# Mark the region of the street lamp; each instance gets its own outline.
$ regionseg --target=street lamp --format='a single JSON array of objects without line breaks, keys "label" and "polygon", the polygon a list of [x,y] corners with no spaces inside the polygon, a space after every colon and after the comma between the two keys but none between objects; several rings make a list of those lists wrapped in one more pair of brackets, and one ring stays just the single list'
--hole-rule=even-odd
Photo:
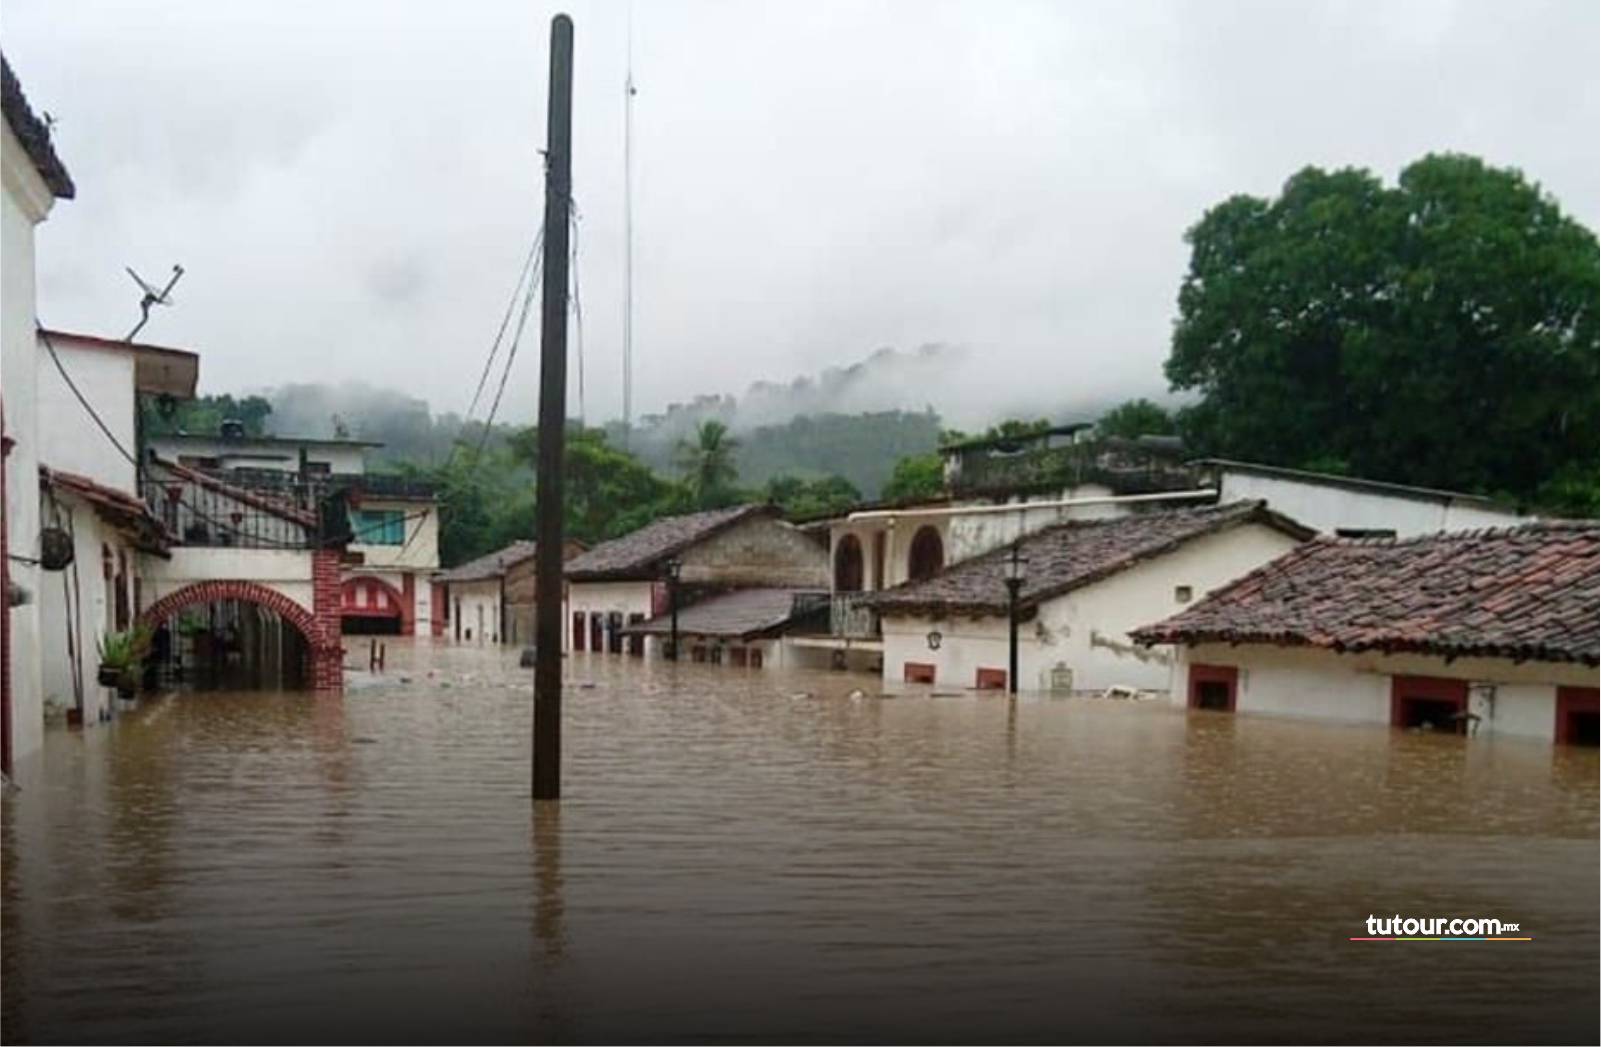
[{"label": "street lamp", "polygon": [[670,626],[670,641],[667,654],[669,660],[678,661],[679,634],[678,627],[678,584],[682,569],[682,562],[676,558],[669,558],[664,565],[668,588],[671,621]]},{"label": "street lamp", "polygon": [[1027,559],[1021,556],[1019,543],[1014,542],[1009,558],[1003,562],[1005,583],[1008,593],[1009,653],[1009,669],[1007,681],[1009,693],[1015,695],[1018,690],[1018,607],[1020,591],[1026,575]]}]

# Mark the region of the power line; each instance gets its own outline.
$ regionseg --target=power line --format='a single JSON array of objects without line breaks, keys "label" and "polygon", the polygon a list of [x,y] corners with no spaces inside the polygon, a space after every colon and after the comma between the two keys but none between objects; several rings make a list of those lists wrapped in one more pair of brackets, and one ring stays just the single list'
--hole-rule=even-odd
[{"label": "power line", "polygon": [[518,280],[513,289],[504,315],[491,346],[474,393],[464,417],[464,426],[469,422],[478,404],[518,300],[537,258],[542,244],[543,226],[536,232],[527,256],[520,271]]},{"label": "power line", "polygon": [[581,428],[585,423],[585,395],[583,317],[579,280],[579,247],[578,243],[579,215],[577,206],[575,201],[572,205],[571,223],[572,239],[571,245],[572,303],[575,317],[576,353],[578,388],[578,419]]},{"label": "power line", "polygon": [[484,423],[478,444],[474,452],[473,469],[478,468],[498,411],[515,358],[538,285],[536,277],[542,266],[542,261],[536,262],[524,296],[523,305],[489,413]]}]

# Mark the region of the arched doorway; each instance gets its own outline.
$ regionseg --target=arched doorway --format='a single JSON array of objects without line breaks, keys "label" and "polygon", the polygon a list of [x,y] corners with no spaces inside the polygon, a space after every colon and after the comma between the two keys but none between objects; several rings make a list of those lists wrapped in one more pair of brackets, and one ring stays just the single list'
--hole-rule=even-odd
[{"label": "arched doorway", "polygon": [[852,534],[846,534],[841,538],[836,547],[834,561],[834,588],[836,592],[860,592],[863,586],[864,572],[864,561],[862,547],[858,538]]},{"label": "arched doorway", "polygon": [[341,586],[340,612],[342,632],[346,634],[373,635],[402,635],[405,631],[404,624],[406,616],[403,593],[378,577],[360,575],[345,580]]},{"label": "arched doorway", "polygon": [[[286,594],[251,581],[227,580],[192,583],[161,598],[139,613],[139,620],[158,632],[167,631],[165,643],[175,645],[184,638],[177,634],[192,625],[209,634],[206,647],[215,644],[219,635],[226,641],[228,626],[237,629],[244,620],[264,617],[281,624],[289,639],[279,643],[279,653],[304,651],[298,662],[300,683],[321,691],[342,689],[342,649],[339,643],[338,619],[330,615],[325,623]],[[206,608],[210,611],[232,605],[234,613],[219,634],[212,621],[184,613]],[[238,613],[248,608],[250,615]]]},{"label": "arched doorway", "polygon": [[908,576],[911,581],[921,581],[932,577],[940,572],[944,565],[943,542],[938,529],[930,525],[923,525],[915,534],[911,543],[908,558]]}]

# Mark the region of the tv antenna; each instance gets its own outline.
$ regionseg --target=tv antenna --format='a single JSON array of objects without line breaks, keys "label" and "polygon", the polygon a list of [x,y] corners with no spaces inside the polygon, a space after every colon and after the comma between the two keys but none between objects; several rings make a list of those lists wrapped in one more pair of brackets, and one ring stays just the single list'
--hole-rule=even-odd
[{"label": "tv antenna", "polygon": [[175,285],[184,273],[182,265],[174,264],[171,277],[164,288],[158,290],[130,267],[125,267],[126,271],[141,289],[143,293],[140,304],[141,318],[139,322],[126,336],[125,341],[131,341],[148,322],[151,307],[155,305],[168,306],[175,304],[169,295]]}]

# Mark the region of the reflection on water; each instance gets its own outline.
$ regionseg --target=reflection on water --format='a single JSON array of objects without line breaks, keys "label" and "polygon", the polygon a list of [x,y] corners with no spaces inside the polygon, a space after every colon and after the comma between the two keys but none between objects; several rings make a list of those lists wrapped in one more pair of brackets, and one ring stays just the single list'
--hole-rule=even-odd
[{"label": "reflection on water", "polygon": [[[300,694],[206,692],[153,702],[110,727],[50,735],[44,760],[23,766],[3,809],[3,1037],[8,1041],[391,1039],[637,1040],[820,1039],[1592,1040],[1597,1037],[1597,759],[1594,751],[1185,712],[1145,703],[912,694],[884,699],[864,677],[659,664],[580,655],[569,663],[564,803],[535,806],[529,798],[530,676],[511,653],[391,644],[389,675],[337,699]],[[1370,913],[1519,919],[1533,943],[1348,943]]]}]

